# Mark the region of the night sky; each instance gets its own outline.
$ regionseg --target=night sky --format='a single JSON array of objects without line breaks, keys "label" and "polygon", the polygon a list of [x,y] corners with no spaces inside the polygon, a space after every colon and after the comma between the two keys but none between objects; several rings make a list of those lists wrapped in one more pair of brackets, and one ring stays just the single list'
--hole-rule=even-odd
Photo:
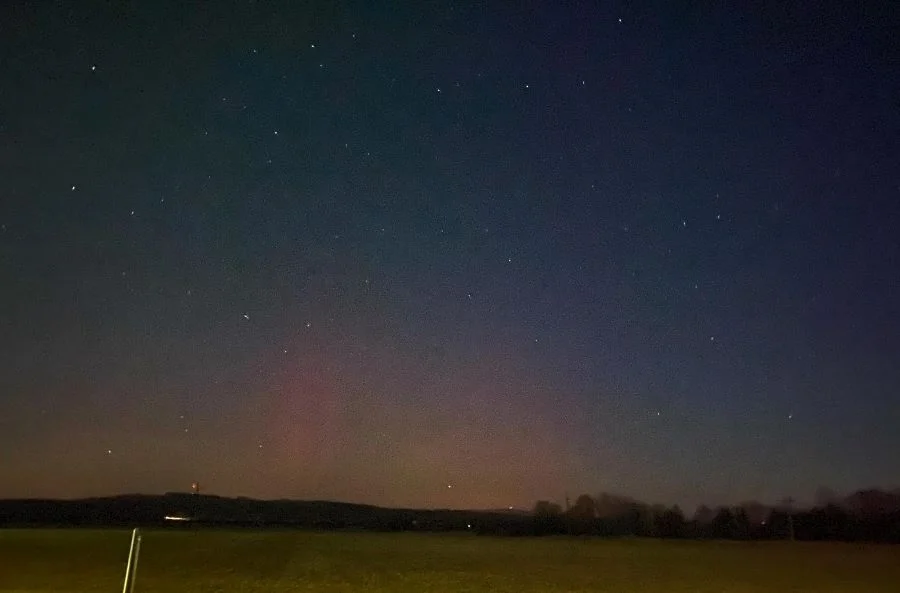
[{"label": "night sky", "polygon": [[209,493],[267,498],[333,499],[396,506],[472,508],[531,507],[536,500],[607,491],[682,506],[811,498],[819,485],[840,491],[900,485],[900,20],[891,3],[755,3],[445,2],[257,2],[4,2],[0,16],[0,497],[70,497],[188,490],[195,479]]}]

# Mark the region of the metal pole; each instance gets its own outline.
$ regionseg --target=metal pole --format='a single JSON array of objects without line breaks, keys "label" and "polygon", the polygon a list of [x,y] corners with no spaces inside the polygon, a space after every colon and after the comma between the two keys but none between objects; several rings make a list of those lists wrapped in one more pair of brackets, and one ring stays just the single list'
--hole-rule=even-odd
[{"label": "metal pole", "polygon": [[140,550],[141,538],[141,534],[139,528],[133,529],[127,564],[123,586],[123,593],[133,593],[134,587]]},{"label": "metal pole", "polygon": [[789,521],[789,538],[791,542],[795,541],[795,536],[794,521],[792,508],[789,512],[788,523]]},{"label": "metal pole", "polygon": [[784,503],[787,505],[788,519],[789,537],[790,541],[795,541],[794,519],[793,516],[793,506],[794,500],[791,496],[784,499]]}]

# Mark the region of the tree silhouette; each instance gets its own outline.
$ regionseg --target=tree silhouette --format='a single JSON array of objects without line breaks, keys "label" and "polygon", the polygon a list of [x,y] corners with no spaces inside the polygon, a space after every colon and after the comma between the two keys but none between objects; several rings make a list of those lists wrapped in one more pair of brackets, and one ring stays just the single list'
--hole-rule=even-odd
[{"label": "tree silhouette", "polygon": [[684,537],[685,533],[685,519],[683,513],[679,507],[676,505],[663,511],[655,517],[655,532],[658,537],[667,538],[677,538]]},{"label": "tree silhouette", "polygon": [[717,514],[705,504],[701,504],[696,510],[693,519],[695,522],[701,525],[707,525],[711,523]]},{"label": "tree silhouette", "polygon": [[546,518],[547,517],[557,517],[562,514],[562,510],[559,504],[549,501],[541,500],[536,503],[533,512],[536,517]]},{"label": "tree silhouette", "polygon": [[563,533],[565,529],[560,505],[549,501],[540,500],[536,503],[533,511],[534,517],[534,530],[536,535],[545,535]]},{"label": "tree silhouette", "polygon": [[576,500],[574,504],[569,511],[569,516],[571,523],[573,533],[584,534],[589,534],[594,532],[594,526],[596,515],[596,507],[594,499],[586,494],[582,494]]}]

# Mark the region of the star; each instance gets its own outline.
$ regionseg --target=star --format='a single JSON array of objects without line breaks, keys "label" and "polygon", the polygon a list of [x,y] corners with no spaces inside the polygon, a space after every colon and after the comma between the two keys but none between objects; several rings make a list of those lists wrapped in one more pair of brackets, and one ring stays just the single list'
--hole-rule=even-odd
[{"label": "star", "polygon": [[[801,429],[773,422],[772,412],[793,424],[793,412],[752,402],[753,393],[811,410],[819,397],[829,399],[832,433],[844,418],[871,422],[872,447],[834,456],[833,442],[790,471],[747,466],[748,479],[729,491],[726,469],[747,455],[717,456],[700,469],[675,461],[648,492],[641,476],[624,476],[615,489],[665,502],[722,504],[717,495],[753,496],[751,481],[800,495],[813,474],[851,487],[863,462],[900,443],[888,420],[898,382],[889,369],[900,338],[887,329],[896,316],[889,284],[895,220],[885,212],[900,184],[865,182],[891,178],[882,143],[815,142],[828,137],[867,138],[868,123],[890,119],[889,105],[840,88],[871,88],[889,61],[843,33],[826,65],[792,64],[797,76],[778,78],[778,91],[808,105],[826,88],[861,117],[841,119],[837,102],[819,102],[817,135],[790,121],[775,134],[728,133],[748,126],[747,113],[776,121],[784,111],[752,89],[770,84],[764,34],[742,35],[747,65],[738,78],[710,51],[741,34],[742,24],[699,13],[697,22],[666,24],[669,38],[705,30],[690,65],[716,85],[687,84],[640,14],[619,41],[642,49],[638,69],[627,67],[628,47],[611,52],[604,41],[576,39],[577,59],[559,59],[582,11],[556,2],[526,27],[505,28],[493,52],[472,31],[498,32],[495,16],[477,9],[447,20],[447,8],[413,15],[417,31],[438,31],[433,41],[447,56],[405,60],[421,50],[422,34],[406,35],[410,14],[384,13],[364,38],[339,23],[318,61],[299,48],[317,49],[321,26],[287,44],[250,34],[229,54],[209,55],[208,39],[188,35],[163,12],[143,43],[118,43],[107,19],[79,19],[78,39],[97,39],[70,62],[64,92],[43,94],[42,73],[60,70],[51,30],[34,32],[32,50],[16,58],[23,88],[0,131],[17,139],[3,188],[18,203],[0,214],[0,267],[13,281],[0,281],[0,306],[15,319],[4,326],[0,342],[28,364],[0,364],[0,383],[16,385],[3,412],[34,431],[0,431],[0,449],[21,448],[24,467],[55,468],[51,447],[85,438],[86,450],[65,451],[82,468],[122,443],[122,459],[107,463],[100,481],[42,479],[31,471],[0,481],[0,495],[60,487],[47,495],[113,494],[135,483],[160,492],[174,479],[166,456],[140,455],[148,467],[130,467],[135,448],[101,423],[86,430],[81,422],[95,407],[146,420],[128,428],[135,443],[159,438],[184,471],[201,471],[222,494],[340,496],[388,506],[439,503],[520,509],[579,484],[603,484],[602,467],[577,453],[589,449],[634,465],[644,453],[666,456],[669,444],[696,457],[723,425],[734,432],[734,444],[752,448],[756,434],[777,441]],[[223,31],[306,21],[302,6],[219,15]],[[312,472],[277,463],[288,449],[308,455]],[[152,99],[155,108],[121,129],[116,117]],[[89,183],[77,200],[62,193],[68,175]],[[678,87],[675,119],[652,113]],[[92,371],[90,381],[67,382],[71,360]],[[131,129],[160,132],[122,152]],[[829,298],[822,277],[853,289]],[[649,434],[621,429],[620,422],[642,424]],[[783,188],[769,172],[792,171]],[[663,424],[657,401],[673,414]],[[692,107],[715,105],[715,117]],[[853,156],[872,170],[852,169]],[[866,389],[853,389],[863,369]],[[111,68],[94,82],[100,63]],[[607,86],[612,99],[595,100]]]}]

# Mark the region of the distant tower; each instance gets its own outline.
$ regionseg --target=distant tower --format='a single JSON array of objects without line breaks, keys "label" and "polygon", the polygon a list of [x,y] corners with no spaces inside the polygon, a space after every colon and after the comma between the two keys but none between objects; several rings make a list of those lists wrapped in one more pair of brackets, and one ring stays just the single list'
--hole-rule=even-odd
[{"label": "distant tower", "polygon": [[194,481],[191,486],[193,496],[194,495],[199,495],[200,493],[200,486],[199,482],[195,481]]}]

